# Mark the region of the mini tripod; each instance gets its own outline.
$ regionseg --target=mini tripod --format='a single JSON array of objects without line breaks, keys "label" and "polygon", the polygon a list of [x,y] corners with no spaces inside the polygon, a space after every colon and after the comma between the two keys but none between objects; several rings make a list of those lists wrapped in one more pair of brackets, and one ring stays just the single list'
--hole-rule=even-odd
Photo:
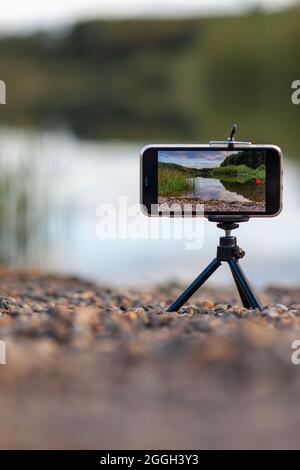
[{"label": "mini tripod", "polygon": [[238,222],[243,222],[250,219],[246,217],[242,218],[235,217],[235,221],[229,217],[224,216],[222,217],[209,217],[209,221],[219,222],[216,227],[223,229],[225,232],[225,236],[220,237],[220,242],[217,248],[217,255],[211,262],[181,295],[172,303],[168,309],[169,312],[178,311],[183,305],[205,282],[217,269],[224,262],[228,263],[238,290],[241,299],[244,307],[253,309],[257,308],[261,310],[262,306],[248,280],[239,263],[239,259],[243,257],[245,253],[237,244],[236,237],[231,236],[231,231],[239,227]]},{"label": "mini tripod", "polygon": [[[201,273],[168,308],[168,312],[178,311],[183,305],[205,282],[217,269],[224,262],[228,263],[244,307],[253,309],[257,308],[261,310],[262,306],[245,274],[239,264],[239,259],[243,257],[245,253],[237,244],[236,237],[231,236],[231,231],[239,227],[239,223],[248,221],[250,217],[244,216],[232,216],[225,215],[223,216],[209,216],[208,220],[217,223],[217,227],[225,230],[225,236],[220,237],[220,242],[217,248],[217,255],[205,269]],[[220,145],[226,144],[228,148],[233,149],[235,144],[249,145],[251,142],[236,142],[234,137],[237,127],[234,123],[228,141],[214,141],[209,144]]]}]

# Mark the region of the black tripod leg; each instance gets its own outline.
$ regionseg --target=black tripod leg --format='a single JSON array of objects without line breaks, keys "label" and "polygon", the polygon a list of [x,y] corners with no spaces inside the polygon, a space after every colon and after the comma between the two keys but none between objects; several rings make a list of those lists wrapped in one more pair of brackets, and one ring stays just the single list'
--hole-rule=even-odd
[{"label": "black tripod leg", "polygon": [[249,303],[248,299],[240,285],[238,278],[236,276],[235,271],[231,268],[230,264],[229,264],[234,280],[240,296],[243,306],[248,309],[251,308],[251,304]]},{"label": "black tripod leg", "polygon": [[[246,308],[252,307],[253,308],[257,308],[260,310],[263,308],[245,274],[239,264],[237,258],[228,262],[234,278],[235,282],[239,284],[238,290],[240,294],[242,292],[241,298],[243,303]],[[247,307],[244,303],[245,300],[247,300]]]},{"label": "black tripod leg", "polygon": [[182,306],[198,289],[216,270],[221,264],[221,263],[218,259],[214,258],[213,260],[201,273],[184,291],[169,307],[167,310],[169,312],[178,311]]}]

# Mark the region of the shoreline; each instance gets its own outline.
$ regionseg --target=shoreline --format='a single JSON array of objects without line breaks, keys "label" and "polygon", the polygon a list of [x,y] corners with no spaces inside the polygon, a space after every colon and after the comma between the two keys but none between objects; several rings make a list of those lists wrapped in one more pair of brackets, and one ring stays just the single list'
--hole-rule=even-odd
[{"label": "shoreline", "polygon": [[192,210],[195,211],[196,209],[196,205],[204,205],[206,211],[225,212],[265,212],[265,202],[236,202],[230,203],[223,201],[216,200],[212,201],[207,201],[196,198],[176,197],[158,196],[158,202],[159,206],[165,204],[169,206],[178,205],[183,208],[184,205],[192,205]]}]

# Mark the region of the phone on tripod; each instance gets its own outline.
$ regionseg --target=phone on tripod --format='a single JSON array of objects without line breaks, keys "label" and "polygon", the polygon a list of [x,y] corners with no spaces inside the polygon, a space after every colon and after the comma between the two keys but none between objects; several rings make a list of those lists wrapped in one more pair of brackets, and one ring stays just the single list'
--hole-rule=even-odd
[{"label": "phone on tripod", "polygon": [[142,210],[146,215],[191,216],[204,215],[212,222],[217,222],[217,227],[225,231],[225,236],[220,237],[216,256],[168,308],[169,312],[178,311],[224,262],[228,263],[235,283],[244,307],[262,310],[262,305],[238,262],[246,254],[237,244],[236,238],[230,232],[238,227],[240,222],[246,222],[251,217],[271,217],[279,214],[282,207],[282,153],[279,147],[272,145],[254,145],[250,142],[237,142],[233,139],[238,125],[234,124],[227,141],[213,141],[208,145],[150,145],[141,150],[141,200]]},{"label": "phone on tripod", "polygon": [[148,145],[141,150],[141,205],[143,213],[149,216],[199,216],[198,208],[202,207],[201,214],[207,217],[220,216],[273,217],[280,213],[282,206],[282,153],[279,147],[272,145],[257,145],[231,140],[222,142],[212,142],[208,145]]}]

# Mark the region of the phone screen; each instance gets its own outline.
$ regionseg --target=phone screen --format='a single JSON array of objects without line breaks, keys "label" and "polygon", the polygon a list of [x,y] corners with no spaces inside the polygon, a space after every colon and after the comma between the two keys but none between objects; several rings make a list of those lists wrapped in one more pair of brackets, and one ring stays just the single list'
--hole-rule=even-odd
[{"label": "phone screen", "polygon": [[266,212],[266,150],[239,150],[219,149],[215,150],[195,149],[159,149],[157,153],[158,166],[157,164],[158,184],[157,192],[159,208],[164,206],[181,205],[183,210],[186,204],[192,205],[192,210],[196,211],[196,205],[203,204],[205,212],[214,213],[242,213],[261,214]]}]

